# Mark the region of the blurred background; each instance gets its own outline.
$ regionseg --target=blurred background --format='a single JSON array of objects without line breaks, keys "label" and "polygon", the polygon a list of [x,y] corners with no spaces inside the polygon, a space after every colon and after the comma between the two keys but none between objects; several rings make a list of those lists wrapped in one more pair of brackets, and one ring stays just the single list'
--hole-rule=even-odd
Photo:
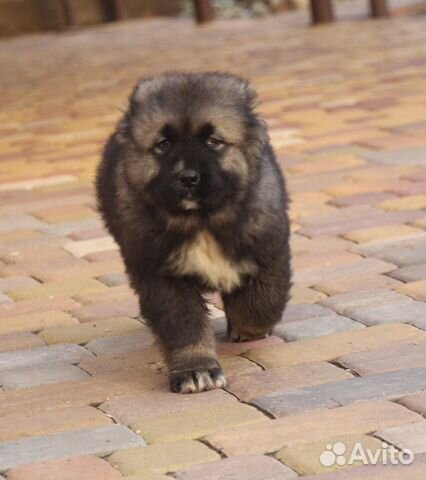
[{"label": "blurred background", "polygon": [[[128,0],[124,2],[116,2],[109,0],[73,0],[69,1],[55,0],[0,0],[0,36],[13,35],[32,32],[67,28],[69,21],[69,8],[75,24],[80,26],[97,24],[112,20],[117,17],[135,18],[159,16],[181,16],[185,17],[193,15],[194,6],[192,0]],[[274,12],[306,6],[306,0],[217,0],[212,2],[218,17],[241,17],[266,15]]]},{"label": "blurred background", "polygon": [[[214,9],[214,17],[219,19],[230,18],[260,17],[291,10],[305,10],[309,8],[309,0],[212,0],[208,2],[196,2],[192,0],[0,0],[0,36],[6,36],[17,35],[25,33],[64,29],[70,27],[94,25],[119,19],[145,18],[162,16],[167,17],[194,17],[197,3],[201,9],[199,13],[198,20],[212,19],[213,13],[205,10]],[[425,9],[425,2],[418,0],[391,0],[393,13],[410,13]],[[375,4],[380,4],[375,16],[383,16],[388,13],[384,0],[375,0]],[[330,9],[330,2],[322,0],[316,0],[310,4],[324,10]],[[351,3],[351,0],[338,0],[339,3]],[[325,12],[326,16],[330,17],[330,12]]]}]

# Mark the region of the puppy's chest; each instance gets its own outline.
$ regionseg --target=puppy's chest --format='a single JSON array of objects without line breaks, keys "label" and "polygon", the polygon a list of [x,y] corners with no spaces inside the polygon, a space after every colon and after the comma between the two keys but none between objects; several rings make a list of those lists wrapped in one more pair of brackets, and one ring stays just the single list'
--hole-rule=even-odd
[{"label": "puppy's chest", "polygon": [[249,274],[254,272],[255,266],[252,262],[245,260],[236,262],[228,257],[214,237],[208,231],[201,231],[195,238],[190,241],[185,243],[169,257],[169,265],[173,272],[182,275],[197,275],[212,288],[226,292],[230,291],[241,284],[242,278],[245,274]]}]

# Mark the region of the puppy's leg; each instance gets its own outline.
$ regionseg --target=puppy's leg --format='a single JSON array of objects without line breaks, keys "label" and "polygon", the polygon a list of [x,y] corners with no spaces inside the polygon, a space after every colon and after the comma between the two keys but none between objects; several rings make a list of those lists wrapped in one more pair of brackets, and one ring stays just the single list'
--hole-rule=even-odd
[{"label": "puppy's leg", "polygon": [[204,301],[197,287],[184,279],[176,280],[169,278],[156,278],[145,282],[138,288],[140,295],[141,309],[164,350],[170,373],[170,386],[172,391],[183,393],[193,393],[225,386],[225,379],[215,351],[214,337]]},{"label": "puppy's leg", "polygon": [[259,339],[263,338],[271,333],[274,327],[280,320],[287,301],[289,286],[289,282],[284,275],[280,277],[261,275],[248,279],[245,285],[229,294],[223,295],[223,299],[225,307],[225,311],[228,323],[228,333],[231,339],[235,341],[243,341]]}]

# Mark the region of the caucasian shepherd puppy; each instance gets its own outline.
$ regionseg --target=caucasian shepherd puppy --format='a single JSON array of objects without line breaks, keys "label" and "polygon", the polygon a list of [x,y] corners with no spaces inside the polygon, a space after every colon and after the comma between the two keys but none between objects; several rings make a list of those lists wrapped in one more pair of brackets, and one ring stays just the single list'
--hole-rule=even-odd
[{"label": "caucasian shepherd puppy", "polygon": [[99,206],[107,227],[119,245],[132,286],[139,296],[141,311],[158,338],[168,363],[171,391],[185,393],[197,392],[225,386],[225,379],[215,351],[215,343],[203,293],[214,290],[222,294],[230,337],[234,340],[257,339],[269,334],[280,319],[287,301],[290,279],[289,227],[285,185],[270,144],[265,124],[254,111],[255,92],[248,82],[231,74],[215,73],[169,73],[141,81],[131,94],[129,107],[107,143],[97,174],[97,190]]}]

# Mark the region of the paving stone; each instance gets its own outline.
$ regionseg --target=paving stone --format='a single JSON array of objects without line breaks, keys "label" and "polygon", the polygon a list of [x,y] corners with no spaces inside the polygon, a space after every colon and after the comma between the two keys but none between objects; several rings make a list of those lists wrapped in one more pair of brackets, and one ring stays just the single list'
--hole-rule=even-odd
[{"label": "paving stone", "polygon": [[[91,239],[100,237],[105,236],[108,234],[107,230],[104,228],[84,229],[83,227],[83,229],[73,232],[68,235],[70,239],[77,241]],[[90,200],[92,199],[89,196]]]},{"label": "paving stone", "polygon": [[363,154],[362,157],[368,160],[388,165],[402,164],[407,165],[407,164],[414,165],[424,165],[425,151],[424,147],[416,147],[412,148],[408,148],[392,150],[387,150],[373,151]]},{"label": "paving stone", "polygon": [[57,479],[66,480],[119,480],[123,478],[120,473],[116,470],[106,461],[95,456],[89,455],[78,456],[62,459],[33,463],[19,467],[14,468],[8,472],[8,476],[9,480],[59,480]]},{"label": "paving stone", "polygon": [[61,206],[48,207],[39,209],[35,209],[31,211],[34,216],[47,223],[51,224],[65,222],[77,221],[97,217],[96,212],[90,208],[84,205],[59,205]]},{"label": "paving stone", "polygon": [[425,421],[404,426],[395,427],[377,431],[375,435],[389,443],[394,445],[400,449],[409,449],[415,454],[426,452],[426,419]]},{"label": "paving stone", "polygon": [[420,228],[424,230],[426,230],[426,218],[419,218],[410,223],[414,226]]},{"label": "paving stone", "polygon": [[400,269],[392,271],[389,275],[405,282],[411,282],[421,280],[426,280],[426,263],[422,263],[424,264],[415,265],[404,267]]},{"label": "paving stone", "polygon": [[25,315],[7,316],[1,317],[0,330],[0,334],[6,334],[14,332],[37,332],[47,327],[64,326],[72,326],[78,324],[78,320],[74,318],[70,315],[61,311],[44,311],[46,312],[23,314]]},{"label": "paving stone", "polygon": [[[57,250],[54,255],[49,255],[48,251],[43,255],[40,254],[29,257],[29,253],[25,258],[14,258],[12,263],[10,263],[1,269],[2,276],[21,276],[30,275],[40,281],[47,282],[59,280],[63,280],[68,277],[68,271],[73,276],[77,269],[87,268],[87,263],[85,260],[76,258],[66,254],[63,250]],[[48,262],[50,268],[45,268]],[[59,269],[63,274],[58,275]],[[46,251],[49,245],[47,242]],[[50,278],[50,272],[53,278]],[[60,255],[58,252],[62,252]]]},{"label": "paving stone", "polygon": [[[303,219],[302,224],[305,225],[316,225],[314,226],[322,225],[330,223],[337,223],[341,221],[346,221],[349,215],[354,221],[369,215],[377,215],[381,213],[380,210],[369,205],[359,205],[357,206],[349,207],[344,209],[340,209],[336,208],[330,213],[316,214],[309,217]],[[332,188],[341,189],[341,186],[337,186]],[[355,185],[351,183],[351,188]]]},{"label": "paving stone", "polygon": [[32,333],[26,332],[18,332],[2,335],[0,335],[0,353],[16,351],[17,350],[24,350],[28,348],[38,347],[46,345],[38,336]]},{"label": "paving stone", "polygon": [[235,355],[220,355],[220,361],[224,374],[226,378],[258,372],[262,370],[260,366],[243,357]]},{"label": "paving stone", "polygon": [[13,230],[8,232],[0,233],[0,243],[3,244],[13,243],[17,241],[33,239],[42,236],[41,232],[37,231],[38,230],[30,229],[23,228],[21,229]]},{"label": "paving stone", "polygon": [[251,404],[256,406],[263,411],[268,413],[276,418],[284,417],[309,411],[335,408],[341,406],[340,404],[329,396],[322,392],[318,394],[306,395],[308,394],[300,395],[298,389],[284,394],[274,394],[266,395],[263,397],[254,398],[251,402]]},{"label": "paving stone", "polygon": [[[48,255],[47,247],[49,246],[53,247],[56,254],[56,250],[61,251],[58,247],[62,247],[66,243],[67,239],[66,237],[57,236],[51,237],[42,235],[34,238],[21,240],[1,246],[0,251],[2,256],[9,256],[14,259],[15,262],[23,262],[23,256],[26,257],[26,253],[32,248]],[[64,256],[63,250],[59,255]]]},{"label": "paving stone", "polygon": [[411,178],[409,179],[415,180],[409,184],[405,184],[400,186],[398,186],[392,189],[392,192],[397,194],[398,195],[410,195],[421,194],[425,192],[426,190],[426,181],[418,179]]},{"label": "paving stone", "polygon": [[118,273],[111,273],[103,275],[98,278],[99,280],[100,281],[106,285],[111,287],[116,286],[123,285],[128,283],[128,279],[126,274],[121,272],[116,272]]},{"label": "paving stone", "polygon": [[6,295],[0,292],[0,305],[3,304],[12,304],[14,303],[12,299]]},{"label": "paving stone", "polygon": [[[421,210],[411,210],[407,211],[399,211],[393,212],[364,214],[362,218],[352,219],[350,214],[345,218],[338,221],[334,220],[320,224],[315,224],[303,226],[297,233],[311,237],[327,235],[344,235],[352,230],[356,230],[383,225],[387,225],[412,222],[424,216]],[[305,217],[299,222],[301,223],[305,222]],[[387,187],[382,185],[383,189]]]},{"label": "paving stone", "polygon": [[[9,201],[3,206],[4,210],[10,214],[22,214],[28,212],[35,216],[34,213],[44,209],[51,208],[53,204],[71,208],[80,205],[89,204],[92,200],[89,190],[79,187],[70,190],[58,189],[56,192],[52,190],[48,191],[50,187],[46,187],[46,190],[37,189],[37,191],[26,191],[21,199],[17,198],[17,195],[13,200],[13,194],[9,194]],[[60,198],[57,192],[61,192]],[[15,196],[18,192],[14,192]]]},{"label": "paving stone", "polygon": [[411,299],[404,295],[399,294],[392,291],[381,289],[376,290],[367,290],[359,292],[340,294],[332,296],[322,301],[322,305],[331,309],[332,309],[341,314],[345,314],[350,309],[356,307],[373,307],[392,304],[412,304]]},{"label": "paving stone", "polygon": [[356,194],[354,195],[340,196],[332,199],[329,203],[336,206],[342,207],[354,205],[375,205],[380,202],[386,200],[391,199],[396,197],[390,193],[386,192],[369,192],[367,193]]},{"label": "paving stone", "polygon": [[119,261],[121,260],[121,256],[120,252],[115,249],[113,250],[109,250],[96,252],[88,254],[83,257],[86,260],[90,262],[96,262],[115,261]]},{"label": "paving stone", "polygon": [[[422,417],[399,405],[383,401],[363,402],[332,409],[324,409],[293,415],[275,420],[267,420],[260,423],[227,429],[208,435],[205,440],[228,456],[257,453],[267,453],[276,451],[284,447],[310,442],[341,435],[365,434],[380,429],[422,421]],[[309,438],[306,437],[309,431]]]},{"label": "paving stone", "polygon": [[82,322],[97,320],[110,317],[122,317],[126,316],[131,317],[137,317],[140,313],[139,303],[136,297],[125,301],[96,303],[76,308],[73,312],[73,316],[77,318]]},{"label": "paving stone", "polygon": [[354,245],[349,241],[341,238],[330,236],[319,236],[311,239],[306,237],[295,234],[290,238],[291,250],[295,255],[311,253],[318,253],[328,252],[331,250],[339,251],[340,250],[345,250]]},{"label": "paving stone", "polygon": [[53,185],[71,182],[75,182],[77,179],[77,177],[72,175],[67,175],[59,175],[51,176],[29,180],[18,181],[14,182],[4,183],[0,186],[0,191],[19,190],[31,190],[42,186]]},{"label": "paving stone", "polygon": [[410,323],[414,325],[421,325],[421,322],[426,319],[426,304],[422,302],[413,301],[409,303],[407,302],[385,305],[380,305],[376,307],[370,306],[348,307],[350,308],[345,309],[345,314],[350,317],[367,325],[377,325],[396,322],[401,323]]},{"label": "paving stone", "polygon": [[140,370],[140,374],[147,378],[152,375],[156,376],[165,373],[166,369],[164,367],[164,373],[159,370],[165,366],[162,354],[159,348],[155,346],[146,348],[142,350],[112,355],[88,358],[80,363],[80,367],[89,373],[94,376],[104,375],[122,372],[129,370]]},{"label": "paving stone", "polygon": [[74,278],[61,281],[45,283],[37,286],[8,291],[8,295],[16,301],[41,298],[52,296],[72,296],[80,291],[84,291],[86,295],[90,293],[97,293],[107,289],[107,287],[96,280],[82,277],[84,278]]},{"label": "paving stone", "polygon": [[284,312],[281,322],[285,323],[299,320],[303,320],[313,318],[325,316],[329,316],[333,311],[318,304],[291,304],[287,306]]},{"label": "paving stone", "polygon": [[199,408],[202,406],[207,410],[213,405],[220,405],[224,406],[230,403],[236,403],[235,397],[222,390],[211,390],[198,395],[177,395],[170,392],[162,392],[154,391],[144,395],[142,394],[135,397],[121,397],[109,400],[99,406],[100,409],[113,417],[117,421],[126,425],[132,424],[140,420],[148,419],[155,417],[190,411],[195,408]]},{"label": "paving stone", "polygon": [[112,261],[90,263],[85,260],[72,257],[69,258],[73,258],[73,262],[66,268],[59,266],[43,270],[35,263],[31,269],[32,273],[38,280],[45,282],[59,281],[74,277],[88,277],[97,278],[105,274],[112,275],[112,272],[121,272],[124,267],[122,262]]},{"label": "paving stone", "polygon": [[[45,265],[55,259],[65,258],[67,254],[62,248],[62,247],[66,239],[58,237],[49,238],[45,237],[39,239],[26,242],[20,245],[16,244],[1,248],[0,249],[0,258],[10,264],[14,263],[25,264],[32,261],[36,258],[38,262],[44,262]],[[17,273],[19,276],[21,273]]]},{"label": "paving stone", "polygon": [[298,406],[308,406],[312,409],[319,408],[323,405],[330,405],[334,404],[343,405],[358,401],[365,400],[396,399],[405,395],[419,393],[426,388],[426,368],[412,368],[381,373],[364,377],[356,377],[327,384],[326,388],[320,385],[294,390],[287,393],[266,395],[255,399],[253,403],[276,417],[287,415],[289,410],[289,405],[292,405],[291,412],[297,411]]},{"label": "paving stone", "polygon": [[384,242],[375,242],[372,244],[366,244],[358,246],[354,249],[359,253],[366,255],[373,256],[395,264],[399,266],[417,265],[426,262],[426,234],[396,241]]},{"label": "paving stone", "polygon": [[134,475],[123,477],[124,480],[170,480],[171,477],[158,473],[151,471],[145,471],[145,472],[138,475]]},{"label": "paving stone", "polygon": [[388,276],[394,272],[392,271],[383,275],[377,274],[370,274],[364,275],[360,274],[356,276],[344,278],[339,278],[337,282],[335,279],[327,280],[322,280],[315,285],[315,289],[319,290],[328,295],[336,295],[344,293],[359,292],[361,291],[382,289],[391,290],[400,287],[402,283]]},{"label": "paving stone", "polygon": [[387,241],[391,239],[393,240],[397,239],[398,240],[405,237],[411,237],[420,234],[422,230],[407,225],[403,225],[387,225],[379,227],[374,227],[351,231],[345,234],[345,238],[360,243],[379,241],[385,240]]},{"label": "paving stone", "polygon": [[175,475],[175,479],[180,480],[230,480],[240,478],[246,480],[283,480],[296,478],[297,474],[292,470],[278,461],[270,457],[258,455],[242,455],[237,457],[229,458],[203,465],[197,465],[184,470],[178,471]]},{"label": "paving stone", "polygon": [[289,304],[309,303],[309,302],[313,303],[318,302],[327,297],[322,293],[306,287],[300,286],[292,286],[290,293],[290,297]]},{"label": "paving stone", "polygon": [[0,442],[28,437],[52,434],[71,430],[108,424],[112,423],[111,419],[95,408],[90,406],[82,406],[82,407],[59,409],[52,411],[41,412],[35,415],[30,411],[8,416],[0,417]]},{"label": "paving stone", "polygon": [[215,461],[220,459],[219,455],[214,451],[202,443],[191,440],[185,440],[177,442],[170,442],[163,444],[158,444],[150,445],[145,448],[132,448],[114,453],[107,459],[110,463],[125,475],[134,475],[151,470],[158,473],[164,473],[178,470],[189,467],[193,465]]},{"label": "paving stone", "polygon": [[[325,473],[336,470],[341,470],[350,467],[354,467],[363,465],[361,460],[355,461],[352,465],[348,465],[353,450],[355,446],[362,446],[364,451],[370,450],[374,456],[378,452],[383,450],[382,441],[373,437],[365,435],[343,436],[332,438],[328,438],[312,443],[306,443],[283,448],[275,454],[276,458],[290,467],[301,475],[307,475],[319,473]],[[326,451],[328,445],[334,445],[337,443],[343,443],[346,448],[343,458],[346,460],[345,465],[339,466],[336,461],[332,466],[325,466],[320,462],[321,454]]]},{"label": "paving stone", "polygon": [[399,403],[416,412],[426,416],[426,392],[407,396],[399,400]]},{"label": "paving stone", "polygon": [[426,280],[418,280],[420,281],[411,282],[398,288],[398,291],[403,294],[424,302],[426,302]]},{"label": "paving stone", "polygon": [[413,342],[399,345],[391,345],[380,349],[363,352],[353,353],[337,358],[337,362],[347,368],[363,376],[370,375],[383,372],[416,367],[426,367],[426,342],[421,342],[417,343]]},{"label": "paving stone", "polygon": [[109,355],[130,352],[152,346],[155,342],[155,336],[147,329],[143,328],[140,332],[134,332],[124,335],[118,335],[107,337],[96,338],[85,345],[86,349],[92,352],[96,355]]},{"label": "paving stone", "polygon": [[426,318],[420,318],[414,321],[413,320],[413,325],[420,329],[426,330]]},{"label": "paving stone", "polygon": [[309,270],[317,268],[334,267],[339,267],[344,265],[356,263],[363,258],[359,256],[345,251],[338,251],[336,252],[325,252],[320,256],[316,253],[301,254],[292,259],[292,266],[295,272],[298,272],[307,269]]},{"label": "paving stone", "polygon": [[[372,258],[367,258],[352,264],[335,267],[328,267],[317,269],[305,270],[298,273],[296,272],[293,280],[307,286],[315,286],[326,278],[330,281],[332,279],[335,283],[339,283],[341,279],[346,279],[352,277],[366,275],[387,273],[397,268],[393,264]],[[318,296],[323,294],[317,292]]]},{"label": "paving stone", "polygon": [[297,365],[257,372],[228,378],[226,389],[239,398],[240,401],[247,402],[259,396],[278,392],[291,390],[310,385],[322,384],[350,378],[350,374],[335,366],[325,362],[310,362]]},{"label": "paving stone", "polygon": [[[294,193],[292,196],[292,202],[298,204],[304,205],[305,204],[313,204],[326,203],[332,198],[324,193],[318,192],[301,192],[299,193]],[[312,166],[312,163],[308,163],[308,167]],[[315,162],[315,165],[318,166],[319,162]],[[303,164],[299,164],[298,167],[302,165]]]},{"label": "paving stone", "polygon": [[45,224],[40,221],[29,215],[22,215],[20,216],[4,216],[0,221],[0,232],[9,232],[20,229],[36,229],[43,226]]},{"label": "paving stone", "polygon": [[290,322],[291,323],[285,324],[285,323],[275,327],[274,332],[285,340],[290,342],[305,339],[314,338],[337,332],[350,330],[364,328],[362,324],[339,315],[333,314],[332,315]]},{"label": "paving stone", "polygon": [[55,363],[63,363],[76,364],[80,363],[83,359],[92,357],[91,353],[85,349],[76,345],[70,344],[66,344],[62,345],[46,346],[27,350],[0,354],[0,371],[22,367],[32,367],[35,365]]},{"label": "paving stone", "polygon": [[209,405],[208,410],[204,407],[191,409],[186,411],[174,412],[173,415],[165,414],[147,419],[143,418],[131,425],[132,430],[141,435],[149,444],[163,442],[170,442],[187,439],[196,439],[224,428],[260,422],[265,420],[266,416],[253,407],[235,402],[218,405]]},{"label": "paving stone", "polygon": [[122,286],[112,287],[109,288],[105,286],[103,290],[99,292],[83,292],[85,291],[77,292],[73,297],[74,299],[82,304],[87,305],[97,304],[111,302],[125,302],[137,299],[136,295],[131,288],[127,284]]},{"label": "paving stone", "polygon": [[104,319],[97,321],[88,322],[81,324],[48,328],[41,331],[39,335],[47,344],[68,343],[72,343],[83,344],[97,338],[117,335],[132,332],[143,328],[139,321],[125,317],[114,317],[116,318]]},{"label": "paving stone", "polygon": [[79,221],[74,221],[52,224],[45,224],[38,229],[46,234],[53,235],[67,236],[71,234],[76,231],[80,230],[84,228],[102,228],[102,221],[98,218],[90,218]]},{"label": "paving stone", "polygon": [[39,300],[34,300],[22,301],[8,305],[0,305],[0,318],[22,315],[27,314],[31,314],[54,311],[54,312],[63,311],[68,312],[79,306],[79,304],[70,298],[64,297],[59,297],[57,298],[50,298]]},{"label": "paving stone", "polygon": [[[377,192],[384,192],[391,189],[391,187],[395,184],[395,180],[389,179],[388,178],[382,179],[370,178],[372,179],[366,179],[362,182],[340,183],[336,185],[332,185],[324,189],[327,194],[338,197],[341,195],[354,195],[362,193]],[[346,207],[352,209],[347,212],[357,221],[360,217],[357,212],[372,213],[374,212],[366,206],[365,210],[358,209],[355,207]],[[335,219],[339,220],[341,217]]]},{"label": "paving stone", "polygon": [[118,246],[113,239],[109,236],[106,236],[93,239],[71,242],[65,245],[64,248],[66,250],[76,257],[83,257],[89,254],[97,252],[114,250],[118,250]]},{"label": "paving stone", "polygon": [[385,151],[397,148],[399,149],[403,147],[409,147],[424,146],[424,140],[418,137],[410,135],[400,134],[394,132],[393,136],[388,134],[380,136],[375,139],[366,139],[365,145],[374,149],[385,149]]},{"label": "paving stone", "polygon": [[398,343],[426,340],[425,334],[412,326],[400,324],[390,324],[345,332],[340,332],[323,337],[311,339],[249,351],[245,356],[266,368],[277,368],[312,361],[328,361],[349,353],[367,351]]},{"label": "paving stone", "polygon": [[38,461],[42,461],[79,455],[88,454],[106,455],[116,450],[145,445],[143,439],[135,434],[125,427],[120,425],[107,425],[91,428],[86,428],[68,432],[0,443],[0,470],[2,471],[33,462]]},{"label": "paving stone", "polygon": [[0,278],[0,292],[7,292],[11,290],[32,286],[39,285],[39,282],[30,277],[22,277],[14,277]]},{"label": "paving stone", "polygon": [[253,350],[259,348],[265,348],[269,346],[280,345],[284,343],[282,339],[274,335],[266,337],[267,338],[252,341],[242,342],[236,342],[230,341],[226,335],[221,336],[217,335],[217,339],[216,346],[217,352],[221,355],[240,355],[250,350]]},{"label": "paving stone", "polygon": [[426,195],[410,195],[403,197],[384,201],[378,204],[378,206],[386,210],[406,210],[426,208]]},{"label": "paving stone", "polygon": [[29,388],[45,384],[63,382],[82,379],[88,377],[87,373],[75,366],[62,363],[52,363],[52,364],[22,367],[6,370],[0,372],[0,384],[4,390],[12,390]]},{"label": "paving stone", "polygon": [[59,408],[87,405],[95,405],[122,396],[129,396],[144,395],[150,392],[169,392],[167,376],[158,374],[149,376],[141,375],[141,370],[124,370],[100,376],[96,378],[86,377],[82,380],[48,384],[28,389],[3,392],[0,404],[0,416],[10,415],[29,410],[35,413],[40,411],[51,410]]},{"label": "paving stone", "polygon": [[426,457],[423,453],[419,455],[416,455],[414,462],[410,465],[393,465],[389,463],[386,465],[369,465],[347,469],[340,471],[304,477],[304,480],[380,480],[384,479],[389,480],[423,480],[426,470]]}]

